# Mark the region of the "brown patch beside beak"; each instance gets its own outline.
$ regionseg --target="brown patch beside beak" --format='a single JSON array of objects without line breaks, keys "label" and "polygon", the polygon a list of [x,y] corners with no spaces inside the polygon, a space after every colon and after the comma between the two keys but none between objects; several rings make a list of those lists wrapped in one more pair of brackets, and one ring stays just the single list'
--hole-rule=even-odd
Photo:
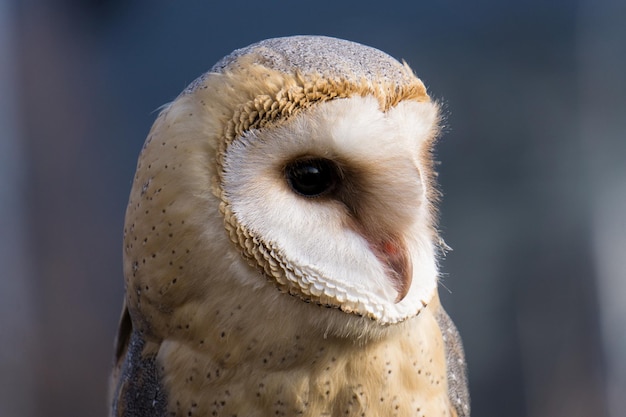
[{"label": "brown patch beside beak", "polygon": [[390,159],[382,159],[378,161],[369,160],[367,164],[360,164],[354,161],[346,160],[338,162],[341,177],[336,188],[330,197],[344,205],[347,210],[345,220],[346,226],[361,235],[368,243],[371,250],[385,268],[386,275],[397,292],[396,303],[402,301],[409,291],[412,281],[412,261],[401,233],[416,221],[416,210],[423,202],[423,186],[419,169],[412,158],[400,156]]},{"label": "brown patch beside beak", "polygon": [[372,245],[372,249],[378,258],[387,268],[388,277],[392,280],[394,288],[397,290],[398,294],[395,301],[397,303],[401,301],[407,294],[410,288],[412,280],[412,264],[407,250],[403,242],[399,239],[387,239]]}]

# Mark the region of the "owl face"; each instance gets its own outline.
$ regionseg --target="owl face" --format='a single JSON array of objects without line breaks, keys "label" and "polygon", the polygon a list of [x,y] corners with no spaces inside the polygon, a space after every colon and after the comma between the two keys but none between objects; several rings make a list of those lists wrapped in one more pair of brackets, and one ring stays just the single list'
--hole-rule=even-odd
[{"label": "owl face", "polygon": [[[408,101],[400,103],[386,112],[381,111],[376,98],[367,96],[333,100],[311,108],[286,122],[270,128],[248,130],[232,142],[225,152],[223,167],[223,192],[238,223],[262,247],[271,267],[268,275],[282,290],[305,300],[371,318],[384,323],[393,323],[415,315],[431,297],[436,285],[436,270],[426,186],[422,179],[421,154],[436,129],[437,109],[432,103]],[[259,262],[251,253],[252,264]]]},{"label": "owl face", "polygon": [[128,306],[137,326],[147,332],[167,334],[182,321],[203,312],[208,323],[218,311],[245,303],[253,313],[275,317],[288,307],[343,335],[348,326],[357,330],[401,322],[418,314],[435,294],[437,282],[434,192],[431,147],[438,130],[438,109],[426,93],[425,87],[409,68],[378,50],[346,41],[321,37],[294,37],[264,41],[233,53],[196,81],[160,114],[142,150],[126,216],[124,263]]}]

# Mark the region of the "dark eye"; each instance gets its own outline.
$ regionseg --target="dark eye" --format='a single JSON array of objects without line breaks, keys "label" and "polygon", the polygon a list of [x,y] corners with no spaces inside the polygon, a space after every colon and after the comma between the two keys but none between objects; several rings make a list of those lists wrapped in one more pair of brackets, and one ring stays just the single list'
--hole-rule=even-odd
[{"label": "dark eye", "polygon": [[318,158],[298,159],[285,167],[285,175],[288,183],[294,192],[307,197],[316,197],[324,194],[332,190],[335,186],[339,178],[339,169],[337,165],[328,159]]}]

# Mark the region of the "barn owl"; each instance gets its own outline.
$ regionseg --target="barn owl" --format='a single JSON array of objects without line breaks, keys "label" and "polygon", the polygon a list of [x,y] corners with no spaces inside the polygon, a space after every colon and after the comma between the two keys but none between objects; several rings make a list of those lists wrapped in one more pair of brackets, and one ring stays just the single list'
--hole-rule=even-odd
[{"label": "barn owl", "polygon": [[116,344],[116,360],[111,379],[111,416],[335,416],[469,416],[464,353],[458,333],[439,302],[437,255],[442,244],[436,229],[436,189],[431,150],[440,125],[438,108],[412,70],[379,50],[344,40],[314,36],[296,36],[262,41],[229,54],[161,110],[141,151],[126,213],[124,236],[125,301]]}]

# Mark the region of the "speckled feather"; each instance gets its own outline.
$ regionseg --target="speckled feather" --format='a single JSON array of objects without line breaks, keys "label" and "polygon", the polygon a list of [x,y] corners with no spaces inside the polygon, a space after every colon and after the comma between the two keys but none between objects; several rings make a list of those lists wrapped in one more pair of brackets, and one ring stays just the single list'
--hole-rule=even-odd
[{"label": "speckled feather", "polygon": [[[343,40],[324,37],[300,36],[267,40],[233,52],[192,84],[158,116],[141,153],[127,211],[124,238],[124,268],[126,300],[117,341],[116,362],[111,380],[111,416],[383,416],[470,416],[462,346],[457,331],[440,304],[436,290],[436,262],[435,189],[431,150],[437,131],[436,122],[418,122],[410,132],[421,137],[415,158],[421,195],[400,197],[406,184],[381,171],[374,156],[357,171],[364,176],[355,183],[371,186],[356,218],[343,225],[357,234],[356,243],[389,232],[405,235],[407,250],[416,250],[414,282],[405,300],[385,300],[385,295],[354,292],[350,285],[338,292],[340,282],[312,276],[312,266],[297,265],[295,254],[278,239],[260,235],[254,219],[266,211],[249,214],[234,198],[232,167],[241,162],[237,152],[266,160],[295,145],[275,143],[277,137],[290,138],[328,125],[331,131],[339,124],[327,122],[335,114],[368,111],[385,126],[412,113],[429,120],[436,112],[421,81],[404,65],[378,50]],[[416,225],[405,228],[407,208],[415,204]],[[389,217],[376,226],[358,224],[378,218],[381,210]],[[403,159],[405,151],[397,144],[380,145],[386,147]],[[407,169],[389,155],[389,163]],[[405,136],[401,128],[394,135]]]},{"label": "speckled feather", "polygon": [[222,73],[235,65],[240,57],[253,53],[258,57],[257,63],[284,73],[290,74],[297,70],[304,73],[315,73],[324,78],[333,79],[339,79],[346,78],[353,82],[358,82],[363,78],[372,83],[389,82],[401,84],[409,84],[415,82],[415,78],[411,70],[380,50],[341,39],[321,36],[292,36],[286,43],[285,38],[267,39],[235,51],[224,58],[214,65],[211,71]]}]

